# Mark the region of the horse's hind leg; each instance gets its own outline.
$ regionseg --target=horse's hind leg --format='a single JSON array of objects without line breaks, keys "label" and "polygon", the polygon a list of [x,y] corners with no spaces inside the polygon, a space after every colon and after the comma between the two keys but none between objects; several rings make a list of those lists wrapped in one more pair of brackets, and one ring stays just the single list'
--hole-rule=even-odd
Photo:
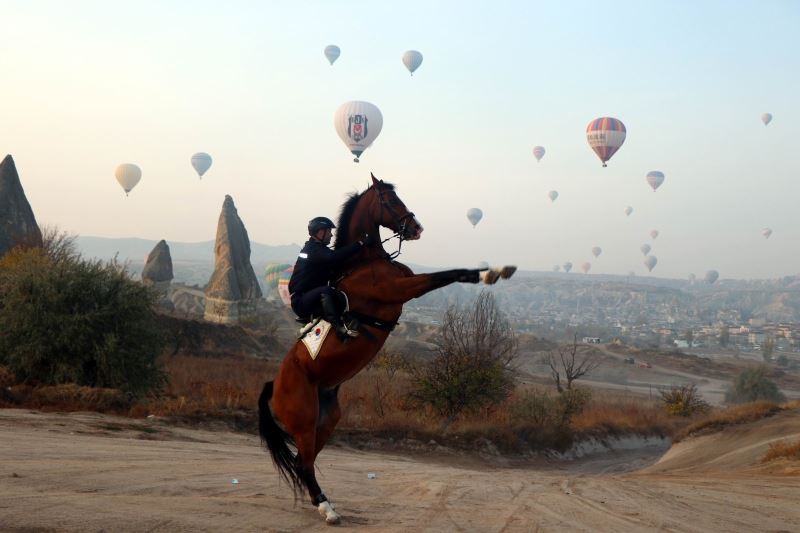
[{"label": "horse's hind leg", "polygon": [[319,413],[317,425],[316,443],[315,450],[315,457],[319,454],[327,442],[333,432],[341,417],[341,410],[338,401],[338,394],[339,386],[332,389],[319,391]]},{"label": "horse's hind leg", "polygon": [[272,402],[274,413],[294,439],[297,451],[295,471],[308,491],[312,502],[329,523],[339,523],[339,516],[331,507],[316,480],[314,468],[314,461],[316,456],[317,426],[319,414],[319,396],[317,386],[310,384],[304,374],[285,371],[283,366],[275,383],[275,391]]}]

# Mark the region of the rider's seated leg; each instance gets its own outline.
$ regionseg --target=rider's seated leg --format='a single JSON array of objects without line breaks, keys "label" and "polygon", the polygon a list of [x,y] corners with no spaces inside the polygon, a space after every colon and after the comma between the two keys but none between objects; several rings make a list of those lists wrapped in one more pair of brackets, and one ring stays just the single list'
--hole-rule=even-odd
[{"label": "rider's seated leg", "polygon": [[322,314],[323,318],[332,324],[340,336],[344,338],[349,337],[354,337],[358,336],[358,331],[350,328],[343,323],[341,316],[341,309],[337,304],[338,298],[337,293],[334,289],[327,287],[328,290],[322,292],[320,299],[322,310]]}]

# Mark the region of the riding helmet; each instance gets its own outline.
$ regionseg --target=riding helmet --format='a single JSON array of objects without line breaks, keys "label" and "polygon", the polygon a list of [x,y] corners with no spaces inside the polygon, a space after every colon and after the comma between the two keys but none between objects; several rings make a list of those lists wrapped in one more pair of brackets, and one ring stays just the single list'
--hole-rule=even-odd
[{"label": "riding helmet", "polygon": [[332,221],[326,217],[316,217],[309,221],[308,226],[308,232],[311,237],[320,230],[325,229],[332,229],[336,227]]}]

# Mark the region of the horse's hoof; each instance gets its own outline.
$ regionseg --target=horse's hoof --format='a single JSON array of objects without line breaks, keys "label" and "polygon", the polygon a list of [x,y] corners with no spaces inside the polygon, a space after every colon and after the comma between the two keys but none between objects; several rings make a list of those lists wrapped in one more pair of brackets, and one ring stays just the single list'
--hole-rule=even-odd
[{"label": "horse's hoof", "polygon": [[500,277],[503,279],[509,279],[516,272],[517,268],[516,266],[510,265],[505,265],[500,271]]},{"label": "horse's hoof", "polygon": [[498,280],[500,276],[500,271],[493,269],[481,272],[480,273],[480,277],[482,281],[486,284],[490,285],[494,284]]},{"label": "horse's hoof", "polygon": [[324,501],[318,505],[318,510],[321,516],[325,518],[326,523],[329,525],[334,525],[339,524],[341,519],[339,515],[335,511],[332,506],[328,501]]}]

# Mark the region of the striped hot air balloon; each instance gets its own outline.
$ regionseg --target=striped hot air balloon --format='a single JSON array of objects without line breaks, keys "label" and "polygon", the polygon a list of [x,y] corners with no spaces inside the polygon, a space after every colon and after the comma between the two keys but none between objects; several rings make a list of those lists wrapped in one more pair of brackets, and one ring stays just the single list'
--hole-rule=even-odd
[{"label": "striped hot air balloon", "polygon": [[277,288],[280,276],[282,272],[292,265],[284,263],[270,263],[266,265],[264,277],[265,283],[269,289],[273,289]]},{"label": "striped hot air balloon", "polygon": [[278,285],[277,286],[278,292],[282,300],[285,305],[290,306],[291,304],[291,298],[288,287],[294,268],[294,265],[284,270],[279,273]]},{"label": "striped hot air balloon", "polygon": [[590,122],[587,127],[586,131],[588,143],[603,163],[602,167],[607,167],[606,162],[615,154],[625,141],[626,135],[626,129],[624,125],[620,120],[609,117],[600,117]]}]

